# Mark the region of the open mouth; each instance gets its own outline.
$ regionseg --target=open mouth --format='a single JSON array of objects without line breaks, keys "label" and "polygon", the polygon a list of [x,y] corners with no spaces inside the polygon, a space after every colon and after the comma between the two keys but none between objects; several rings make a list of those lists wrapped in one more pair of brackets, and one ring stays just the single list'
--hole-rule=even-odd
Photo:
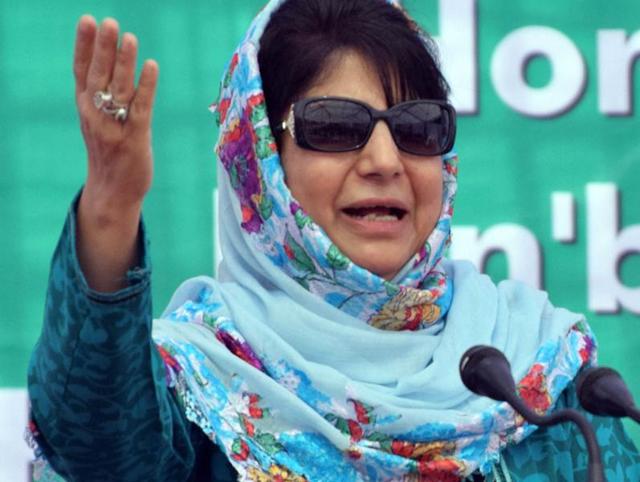
[{"label": "open mouth", "polygon": [[369,207],[352,207],[343,209],[344,213],[351,217],[359,220],[383,222],[392,222],[402,220],[408,211],[400,208],[383,206],[371,206]]}]

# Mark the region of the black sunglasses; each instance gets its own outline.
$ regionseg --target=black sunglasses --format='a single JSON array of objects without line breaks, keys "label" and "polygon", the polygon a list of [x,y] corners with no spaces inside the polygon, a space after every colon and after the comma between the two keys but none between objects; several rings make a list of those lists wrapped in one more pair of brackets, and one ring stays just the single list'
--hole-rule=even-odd
[{"label": "black sunglasses", "polygon": [[299,147],[324,152],[344,152],[360,149],[368,142],[376,122],[381,119],[387,123],[393,138],[399,149],[412,154],[424,156],[434,156],[444,154],[452,149],[455,137],[456,125],[456,111],[448,102],[433,100],[416,100],[399,103],[385,111],[379,111],[364,103],[356,100],[338,97],[313,97],[296,102],[292,106],[287,120],[276,127],[276,132],[284,132],[287,128]]}]

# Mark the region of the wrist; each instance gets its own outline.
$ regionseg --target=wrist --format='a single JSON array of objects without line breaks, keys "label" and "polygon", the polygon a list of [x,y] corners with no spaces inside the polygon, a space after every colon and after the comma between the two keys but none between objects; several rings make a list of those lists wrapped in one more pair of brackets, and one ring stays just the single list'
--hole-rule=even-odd
[{"label": "wrist", "polygon": [[78,217],[82,219],[85,223],[89,223],[94,227],[100,229],[108,229],[129,227],[129,229],[137,229],[142,209],[142,198],[127,196],[121,193],[97,187],[87,182],[81,194],[78,207]]},{"label": "wrist", "polygon": [[80,267],[89,287],[97,291],[107,293],[118,291],[128,285],[127,276],[128,270],[139,264],[140,251],[139,238],[141,203],[122,205],[108,197],[95,196],[91,190],[82,192],[77,209],[76,238],[76,251]]}]

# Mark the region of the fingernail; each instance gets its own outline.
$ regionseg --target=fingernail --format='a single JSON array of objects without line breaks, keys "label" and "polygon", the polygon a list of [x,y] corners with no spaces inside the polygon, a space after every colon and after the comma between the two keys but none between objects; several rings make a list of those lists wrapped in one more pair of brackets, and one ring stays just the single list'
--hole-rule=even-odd
[{"label": "fingernail", "polygon": [[118,28],[118,23],[114,18],[110,17],[106,17],[102,22],[100,27],[101,29],[102,30],[106,28],[109,23],[114,25],[117,30]]},{"label": "fingernail", "polygon": [[127,32],[123,34],[122,39],[122,45],[127,47],[126,48],[128,49],[133,47],[136,41],[136,40],[135,36],[131,33]]},{"label": "fingernail", "polygon": [[92,25],[95,21],[95,20],[91,15],[87,14],[81,16],[78,22],[78,27],[80,31],[84,33],[89,31]]}]

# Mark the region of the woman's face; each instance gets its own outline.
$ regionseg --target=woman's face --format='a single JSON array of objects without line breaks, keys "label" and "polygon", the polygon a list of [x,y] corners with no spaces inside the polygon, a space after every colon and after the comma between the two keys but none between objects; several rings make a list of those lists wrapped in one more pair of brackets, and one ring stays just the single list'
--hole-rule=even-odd
[{"label": "woman's face", "polygon": [[[443,189],[441,157],[426,157],[409,154],[398,149],[385,122],[380,120],[376,125],[367,144],[361,150],[339,153],[318,152],[298,147],[288,132],[284,132],[281,147],[281,156],[288,186],[296,199],[311,217],[327,234],[338,248],[356,264],[386,279],[391,279],[422,246],[440,216]],[[332,69],[308,90],[303,97],[322,96],[340,96],[362,101],[379,110],[388,109],[382,85],[374,68],[359,54],[348,50],[332,63]],[[399,217],[396,208],[404,212]]]}]

